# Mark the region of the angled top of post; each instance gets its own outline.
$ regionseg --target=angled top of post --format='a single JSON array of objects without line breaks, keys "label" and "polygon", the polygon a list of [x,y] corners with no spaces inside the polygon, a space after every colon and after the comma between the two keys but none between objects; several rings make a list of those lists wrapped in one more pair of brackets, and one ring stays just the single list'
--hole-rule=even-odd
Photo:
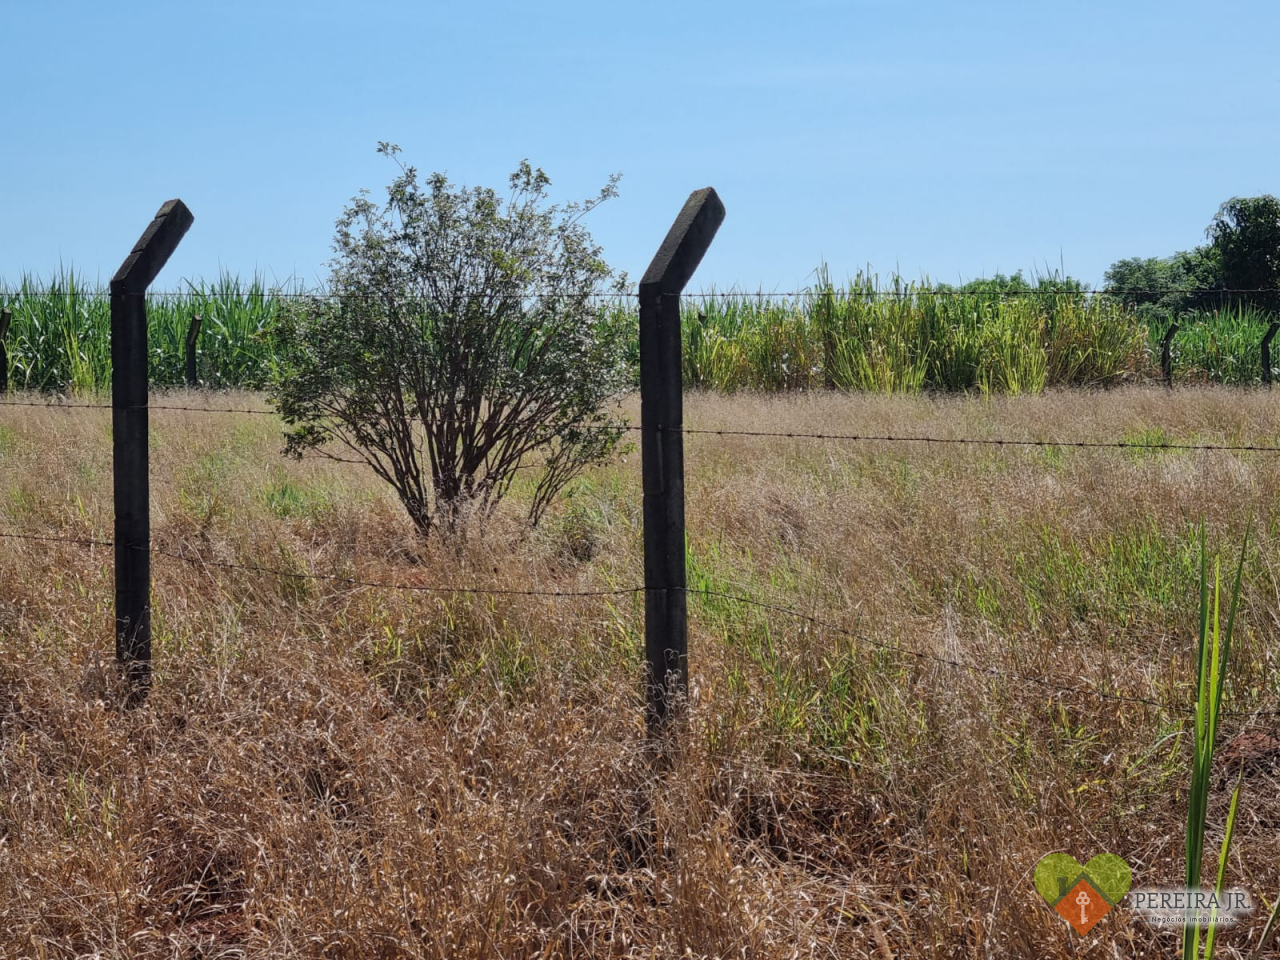
[{"label": "angled top of post", "polygon": [[725,217],[725,207],[713,188],[707,187],[693,192],[686,202],[640,282],[640,293],[679,294],[693,274],[711,243]]},{"label": "angled top of post", "polygon": [[180,199],[174,199],[163,204],[111,281],[112,292],[137,293],[144,292],[166,263],[193,222],[194,216]]}]

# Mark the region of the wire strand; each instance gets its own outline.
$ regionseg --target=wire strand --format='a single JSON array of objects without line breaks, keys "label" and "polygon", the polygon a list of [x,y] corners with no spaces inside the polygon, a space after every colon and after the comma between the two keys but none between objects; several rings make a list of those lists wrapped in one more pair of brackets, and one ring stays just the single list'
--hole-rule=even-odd
[{"label": "wire strand", "polygon": [[[707,436],[829,441],[860,443],[917,443],[931,445],[958,445],[962,446],[1105,449],[1156,451],[1266,453],[1280,453],[1280,445],[1268,444],[1194,443],[1127,441],[1085,441],[1053,439],[941,437],[928,435],[856,434],[813,432],[748,430],[728,428],[678,428],[655,426],[654,431],[697,436]],[[150,404],[120,408],[175,412],[279,416],[278,411],[250,408],[216,408],[161,404]],[[111,404],[45,403],[32,401],[0,401],[0,406],[42,407],[49,409],[114,409]],[[591,423],[574,423],[567,426],[577,430],[644,432],[644,426],[631,424],[604,425]],[[442,418],[423,421],[424,426],[473,423],[462,418]],[[357,464],[367,462],[358,458],[347,458],[323,453],[306,459],[323,459]]]},{"label": "wire strand", "polygon": [[[1033,297],[1157,297],[1169,295],[1202,296],[1280,294],[1280,288],[1254,287],[1103,288],[1099,289],[1039,288],[992,290],[964,289],[960,286],[913,286],[908,284],[898,288],[819,287],[782,291],[708,290],[661,295],[694,299],[836,297],[851,298],[900,298],[923,296],[1028,298]],[[126,295],[169,300],[187,300],[213,306],[250,300],[301,299],[328,300],[385,300],[387,295],[374,293],[335,292],[321,289],[313,291],[287,291],[281,290],[239,291],[229,296],[195,291],[154,291]],[[561,291],[513,291],[511,299],[532,300],[540,299],[615,300],[640,299],[640,291],[562,292]],[[28,293],[0,290],[0,298],[12,306],[25,300],[68,299],[68,293]],[[103,289],[79,293],[74,296],[87,299],[109,299],[109,292]],[[400,299],[425,301],[432,298],[421,294]]]},{"label": "wire strand", "polygon": [[400,584],[366,580],[333,574],[319,574],[290,571],[250,564],[240,564],[184,555],[152,546],[153,553],[196,566],[207,566],[296,579],[335,582],[357,587],[401,591],[414,591],[444,594],[463,594],[538,597],[586,597],[621,596],[645,592],[645,587],[635,587],[578,591],[566,590],[538,590],[507,588],[491,588],[471,586],[416,584]]},{"label": "wire strand", "polygon": [[105,541],[89,538],[72,538],[46,535],[24,534],[12,532],[0,531],[0,539],[11,539],[41,542],[50,542],[99,547],[114,547],[114,541]]},{"label": "wire strand", "polygon": [[[288,578],[334,582],[365,588],[427,592],[443,594],[466,594],[541,597],[586,597],[619,596],[644,592],[644,587],[585,590],[541,590],[449,585],[441,585],[381,582],[330,574],[321,574],[284,570],[252,564],[240,564],[178,553],[151,545],[152,554],[198,566],[209,566]],[[115,542],[94,539],[18,533],[10,531],[0,531],[0,538],[41,542],[51,542],[100,547],[115,547]]]},{"label": "wire strand", "polygon": [[[1149,706],[1191,716],[1195,710],[1149,698],[1102,692],[1090,687],[973,664],[877,640],[832,622],[784,605],[709,589],[685,587],[683,593],[720,599],[785,615],[840,634],[872,648],[952,668],[974,672],[999,679],[1026,683],[1061,693],[1071,693],[1108,701]],[[561,598],[635,595],[649,591],[645,586],[583,591],[514,589],[467,586],[387,583],[331,574],[302,573],[257,565],[232,563],[178,553],[152,546],[151,553],[196,566],[213,567],[295,579],[335,582],[358,587],[399,591],[403,590],[451,595],[463,594]],[[0,531],[0,538],[101,547],[115,547],[112,541]],[[1222,716],[1239,717],[1280,716],[1280,710],[1272,711],[1223,711]]]},{"label": "wire strand", "polygon": [[855,442],[915,443],[947,445],[969,445],[1003,447],[1054,447],[1102,449],[1249,452],[1280,453],[1280,445],[1244,444],[1198,444],[1165,442],[1040,440],[1008,438],[954,438],[931,436],[919,436],[804,433],[781,431],[758,431],[725,429],[683,428],[680,432],[691,435],[736,436],[755,438],[776,438]]}]

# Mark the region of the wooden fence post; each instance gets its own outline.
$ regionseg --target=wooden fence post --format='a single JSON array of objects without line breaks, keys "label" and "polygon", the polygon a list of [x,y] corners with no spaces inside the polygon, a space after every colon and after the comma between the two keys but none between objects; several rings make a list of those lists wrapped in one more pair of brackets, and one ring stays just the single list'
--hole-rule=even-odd
[{"label": "wooden fence post", "polygon": [[671,702],[687,693],[687,603],[686,588],[683,447],[683,418],[680,295],[710,245],[725,215],[725,207],[711,187],[692,192],[641,280],[639,290],[641,421],[645,585],[646,717],[650,735],[658,734],[667,722]]},{"label": "wooden fence post", "polygon": [[148,469],[148,341],[145,292],[193,223],[193,215],[179,199],[165,202],[110,282],[113,430],[116,657],[130,688],[129,705],[139,705],[148,693],[151,675],[149,474]]},{"label": "wooden fence post", "polygon": [[0,395],[8,392],[8,356],[5,341],[11,322],[12,314],[10,308],[4,308],[0,313]]},{"label": "wooden fence post", "polygon": [[186,336],[185,365],[186,384],[189,389],[193,389],[199,386],[197,363],[197,343],[202,321],[202,315],[198,313],[193,316]]},{"label": "wooden fence post", "polygon": [[1172,388],[1173,382],[1173,375],[1171,349],[1171,342],[1179,327],[1178,322],[1171,323],[1162,340],[1161,355],[1161,367],[1164,380],[1167,387]]},{"label": "wooden fence post", "polygon": [[1271,344],[1276,334],[1280,329],[1280,322],[1272,321],[1261,342],[1262,381],[1270,390],[1273,378],[1272,373]]}]

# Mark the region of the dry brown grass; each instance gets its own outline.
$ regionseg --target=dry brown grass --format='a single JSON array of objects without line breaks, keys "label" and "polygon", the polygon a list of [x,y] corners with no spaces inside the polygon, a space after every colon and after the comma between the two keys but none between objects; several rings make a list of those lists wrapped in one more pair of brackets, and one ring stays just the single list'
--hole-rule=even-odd
[{"label": "dry brown grass", "polygon": [[[630,587],[641,582],[638,456],[595,472],[531,535],[510,514],[460,549],[416,544],[395,502],[356,465],[283,461],[270,417],[153,413],[153,528],[155,557],[155,687],[144,709],[120,710],[110,657],[111,549],[0,539],[0,954],[7,957],[1017,957],[1170,955],[1174,943],[1118,908],[1082,943],[1037,899],[1030,873],[1046,852],[1123,855],[1143,886],[1179,882],[1188,748],[1175,712],[1064,693],[867,645],[808,621],[711,597],[691,597],[693,688],[689,725],[667,769],[655,769],[644,752],[640,707],[641,605],[635,596],[569,598],[449,595],[367,588],[230,569],[232,563],[400,583],[578,590]],[[1280,709],[1275,633],[1279,620],[1280,455],[980,448],[691,436],[686,443],[692,586],[792,607],[891,647],[1161,702],[1191,703],[1196,607],[1194,528],[1205,517],[1211,543],[1230,557],[1251,517],[1255,533],[1228,710]],[[1195,389],[1058,394],[1018,399],[690,397],[690,427],[949,436],[1278,442],[1280,414],[1267,394]],[[109,414],[6,407],[0,418],[0,532],[111,538]],[[1228,879],[1259,897],[1280,894],[1280,802],[1265,770],[1250,781]],[[1226,733],[1275,731],[1265,718],[1232,717]],[[1258,935],[1256,921],[1225,937],[1234,950]],[[211,406],[257,403],[257,398],[219,396]]]}]

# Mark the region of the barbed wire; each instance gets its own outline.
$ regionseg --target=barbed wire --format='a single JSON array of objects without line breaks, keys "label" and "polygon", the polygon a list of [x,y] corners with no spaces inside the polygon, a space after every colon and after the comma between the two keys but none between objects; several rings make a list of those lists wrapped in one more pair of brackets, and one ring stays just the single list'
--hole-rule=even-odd
[{"label": "barbed wire", "polygon": [[11,539],[40,542],[50,542],[99,547],[114,547],[114,542],[87,538],[55,536],[49,535],[24,534],[8,531],[0,531],[0,539]]},{"label": "barbed wire", "polygon": [[208,407],[159,403],[155,404],[127,405],[116,406],[110,403],[92,403],[55,400],[51,402],[43,401],[0,400],[0,406],[38,407],[54,410],[85,409],[108,410],[137,410],[226,414],[238,414],[278,416],[278,411],[269,409]]},{"label": "barbed wire", "polygon": [[[216,311],[219,306],[242,305],[248,301],[293,300],[348,301],[385,301],[393,298],[398,302],[439,302],[449,297],[402,293],[390,298],[384,293],[335,292],[323,290],[311,291],[240,291],[230,294],[207,293],[184,291],[149,290],[142,293],[121,294],[123,297],[165,301],[186,301]],[[574,300],[611,301],[639,299],[639,291],[609,291],[577,292],[535,291],[515,291],[493,298],[500,301],[525,300]],[[27,301],[70,300],[111,300],[111,294],[106,290],[79,291],[73,294],[55,291],[26,293],[0,289],[0,307],[10,308]],[[488,299],[480,295],[472,295],[467,299],[476,300]],[[660,296],[679,296],[683,294],[664,293]]]},{"label": "barbed wire", "polygon": [[226,569],[287,578],[341,583],[349,586],[396,591],[424,592],[449,595],[460,594],[559,598],[619,596],[632,595],[645,592],[644,586],[620,588],[585,590],[546,590],[404,583],[392,583],[373,581],[333,574],[318,574],[284,570],[251,564],[232,563],[167,551],[153,546],[152,553],[195,566],[210,566]]},{"label": "barbed wire", "polygon": [[75,402],[65,402],[0,400],[0,406],[23,407],[40,407],[48,409],[113,409],[112,404],[106,404]]},{"label": "barbed wire", "polygon": [[[787,616],[844,636],[870,648],[950,668],[972,672],[1002,680],[1029,684],[1061,694],[1075,694],[1105,701],[1148,706],[1183,715],[1194,715],[1194,709],[1151,698],[1106,692],[1055,678],[1013,672],[993,667],[970,663],[878,640],[833,622],[785,605],[710,589],[685,587],[685,594],[715,598]],[[468,586],[390,583],[332,574],[318,574],[216,560],[179,553],[152,546],[151,553],[198,567],[213,567],[292,579],[332,582],[363,588],[430,593],[564,598],[636,595],[647,592],[645,586],[590,590],[546,590]],[[81,546],[114,547],[114,542],[80,537],[68,537],[0,531],[0,538],[44,542],[58,542]],[[1256,711],[1223,711],[1221,715],[1232,717],[1280,717],[1280,710]]]},{"label": "barbed wire", "polygon": [[112,410],[117,409],[128,410],[181,411],[189,412],[227,414],[277,415],[277,411],[267,409],[245,408],[220,408],[162,404],[123,405],[118,408],[110,403],[91,403],[72,401],[34,401],[2,400],[0,406],[42,407],[53,410],[84,409]]},{"label": "barbed wire", "polygon": [[[538,597],[593,597],[630,595],[644,592],[644,587],[637,587],[585,590],[539,590],[535,589],[383,582],[332,574],[292,571],[252,564],[242,564],[174,552],[152,545],[150,553],[196,566],[213,567],[288,578],[342,583],[349,586],[396,591],[426,592],[441,594],[463,594]],[[0,539],[8,539],[114,548],[115,542],[87,538],[51,536],[0,531]]]},{"label": "barbed wire", "polygon": [[772,292],[718,291],[682,292],[680,297],[694,299],[739,298],[767,299],[772,298],[858,299],[863,298],[907,298],[916,296],[1030,298],[1043,297],[1152,297],[1169,295],[1196,296],[1280,294],[1280,288],[1173,288],[1169,289],[1107,288],[1100,289],[1038,288],[991,290],[968,290],[952,287],[908,287],[898,289],[861,289],[856,287],[814,288],[795,291]]},{"label": "barbed wire", "polygon": [[804,433],[785,431],[761,431],[726,429],[684,428],[679,432],[692,435],[735,436],[762,438],[777,438],[856,442],[916,443],[944,445],[968,445],[1006,447],[1051,447],[1104,449],[1239,452],[1280,453],[1280,445],[1244,444],[1205,444],[1135,441],[1085,441],[1002,438],[955,438],[932,436],[913,436],[861,434]]},{"label": "barbed wire", "polygon": [[[1009,289],[965,289],[959,286],[908,286],[898,288],[820,287],[781,291],[709,290],[659,294],[692,299],[740,298],[767,299],[771,298],[830,297],[859,298],[874,297],[897,298],[920,296],[985,297],[1021,297],[1094,296],[1129,298],[1133,297],[1251,295],[1280,294],[1280,288],[1254,287],[1099,288],[1087,289],[1056,287]],[[190,300],[214,306],[248,300],[303,299],[326,300],[387,300],[386,294],[348,292],[267,290],[263,291],[241,291],[228,295],[195,291],[154,291],[127,295],[169,300]],[[640,291],[563,292],[565,291],[512,291],[507,299],[534,300],[538,299],[615,300],[640,299]],[[12,305],[27,300],[78,298],[109,299],[110,293],[104,289],[77,293],[0,291],[0,298]],[[438,299],[427,295],[405,295],[398,299],[424,301]]]},{"label": "barbed wire", "polygon": [[[1263,453],[1280,453],[1280,444],[1208,443],[1133,440],[1123,441],[1096,441],[1055,439],[947,437],[926,435],[858,434],[815,432],[750,430],[729,428],[657,427],[655,431],[688,435],[826,441],[860,443],[917,443],[929,445],[944,445],[1002,447],[1109,449],[1155,451]],[[278,411],[252,408],[215,408],[161,404],[120,408],[217,414],[243,414],[279,416]],[[0,406],[42,407],[49,409],[114,409],[111,404],[65,403],[45,403],[34,401],[0,401]],[[581,422],[565,425],[575,430],[620,431],[642,434],[645,427],[633,424],[605,425]],[[474,424],[478,421],[460,418],[439,418],[421,422],[426,426],[439,426],[449,424]],[[304,459],[322,459],[353,463],[367,463],[359,458],[347,458],[321,452],[317,456]]]},{"label": "barbed wire", "polygon": [[280,415],[276,410],[252,408],[227,408],[166,404],[123,405],[118,408],[110,403],[92,403],[72,401],[43,401],[0,400],[0,406],[33,407],[55,410],[89,409],[102,410],[137,410],[226,414],[240,414],[274,416]]}]

